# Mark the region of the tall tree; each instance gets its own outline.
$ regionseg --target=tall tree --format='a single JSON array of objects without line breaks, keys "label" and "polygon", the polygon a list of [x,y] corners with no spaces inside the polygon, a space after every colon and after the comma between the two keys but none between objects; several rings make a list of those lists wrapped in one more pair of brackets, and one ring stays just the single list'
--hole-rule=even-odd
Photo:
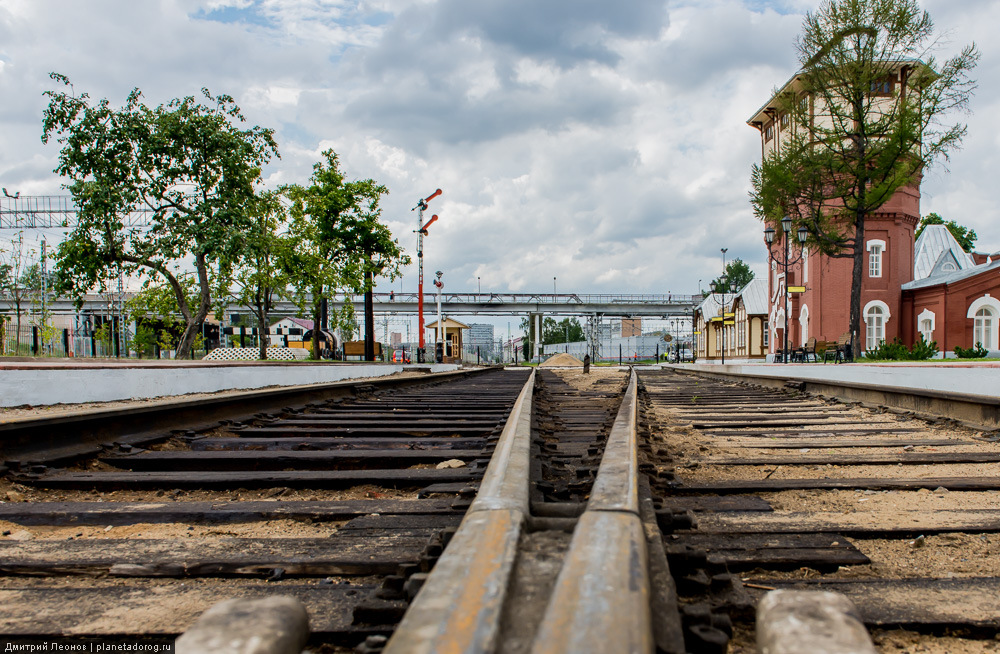
[{"label": "tall tree", "polygon": [[[292,201],[290,233],[295,242],[285,263],[299,306],[314,316],[313,348],[314,356],[318,356],[318,332],[323,301],[338,289],[369,290],[375,276],[388,274],[392,279],[409,260],[401,251],[386,226],[380,223],[380,198],[389,191],[371,179],[348,181],[340,168],[338,155],[331,149],[323,153],[323,160],[315,164],[309,186],[289,186],[284,190]],[[345,320],[353,319],[353,311],[343,315]]]},{"label": "tall tree", "polygon": [[281,195],[275,192],[266,192],[259,195],[248,208],[250,227],[241,237],[241,257],[232,262],[232,267],[225,271],[234,302],[247,307],[254,316],[259,337],[259,360],[265,360],[267,356],[269,316],[276,300],[287,295],[289,282],[288,272],[283,264],[292,245],[290,237],[283,231],[286,227],[287,210],[281,202]]},{"label": "tall tree", "polygon": [[[143,105],[140,90],[132,90],[121,109],[113,109],[106,98],[92,104],[87,94],[76,96],[67,77],[52,73],[52,79],[65,85],[63,90],[45,92],[49,99],[43,121],[43,143],[56,136],[62,147],[56,172],[70,180],[67,186],[77,206],[78,225],[59,248],[57,258],[61,291],[78,298],[101,284],[107,270],[163,281],[172,288],[186,326],[177,347],[177,358],[186,357],[213,303],[211,271],[239,255],[240,236],[252,224],[245,209],[254,199],[255,186],[261,182],[261,167],[278,153],[272,130],[256,127],[243,128],[244,118],[231,96],[214,96],[205,88],[201,102],[190,96],[153,108]],[[193,266],[200,292],[194,305],[188,300],[178,276],[178,268]],[[138,227],[129,217],[145,210],[148,225]]]},{"label": "tall tree", "polygon": [[352,290],[364,292],[365,316],[365,360],[374,360],[374,324],[373,301],[374,279],[386,275],[391,281],[399,275],[401,266],[409,264],[410,258],[402,252],[397,240],[393,239],[389,228],[378,220],[381,215],[380,198],[389,192],[386,187],[368,179],[347,184],[357,201],[353,211],[345,213],[334,228],[333,234],[349,256],[360,260],[362,284]]},{"label": "tall tree", "polygon": [[558,322],[551,318],[546,318],[543,322],[543,344],[552,344],[573,342],[577,342],[585,340],[584,329],[577,318],[573,317],[571,318],[565,318]]},{"label": "tall tree", "polygon": [[11,241],[10,248],[4,253],[0,253],[0,272],[5,270],[6,274],[0,275],[0,294],[7,297],[14,306],[15,314],[16,338],[19,338],[26,303],[30,302],[33,292],[33,274],[30,270],[33,266],[36,270],[39,264],[33,264],[32,260],[35,255],[34,250],[25,250],[22,233],[18,232],[16,238]]},{"label": "tall tree", "polygon": [[922,218],[915,232],[915,238],[919,238],[921,234],[928,225],[944,225],[956,240],[965,252],[972,252],[978,237],[975,231],[959,224],[952,220],[946,221],[939,215],[933,212]]},{"label": "tall tree", "polygon": [[816,12],[807,13],[797,45],[801,67],[795,82],[779,97],[778,113],[790,124],[780,146],[753,168],[751,199],[757,216],[773,227],[787,214],[795,225],[808,228],[810,244],[826,256],[853,258],[850,312],[850,332],[861,334],[861,287],[865,253],[865,230],[868,219],[902,187],[919,184],[923,171],[958,146],[967,129],[963,124],[944,124],[946,113],[966,109],[975,85],[969,76],[980,55],[973,44],[939,65],[929,52],[937,43],[931,18],[915,0],[826,0]]},{"label": "tall tree", "polygon": [[[750,267],[740,258],[736,258],[727,263],[723,273],[726,277],[730,287],[735,293],[741,290],[754,279],[754,274]],[[715,279],[712,283],[717,283],[721,280],[721,276]]]}]

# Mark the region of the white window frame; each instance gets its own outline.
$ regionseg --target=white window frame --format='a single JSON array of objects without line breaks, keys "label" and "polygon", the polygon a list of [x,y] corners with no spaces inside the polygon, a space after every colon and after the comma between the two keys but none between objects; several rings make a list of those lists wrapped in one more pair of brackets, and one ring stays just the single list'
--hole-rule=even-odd
[{"label": "white window frame", "polygon": [[803,304],[800,309],[799,319],[801,346],[805,346],[809,337],[809,310],[807,305]]},{"label": "white window frame", "polygon": [[866,242],[866,249],[869,253],[869,278],[882,278],[883,254],[886,248],[886,244],[884,240],[878,239],[871,239]]},{"label": "white window frame", "polygon": [[[977,340],[988,350],[999,350],[998,338],[1000,330],[1000,301],[986,294],[971,303],[966,316],[973,320],[973,341],[970,345],[974,347]],[[989,319],[986,325],[986,315],[979,315],[985,309]]]},{"label": "white window frame", "polygon": [[[924,309],[917,317],[917,331],[924,336],[924,339],[928,344],[933,341],[933,333],[935,329],[936,317],[934,312],[928,309]],[[926,322],[929,329],[924,329],[924,323]]]},{"label": "white window frame", "polygon": [[[887,304],[879,300],[872,300],[865,305],[862,312],[862,316],[866,326],[866,350],[873,349],[886,340],[886,327],[891,317],[891,313]],[[872,325],[869,321],[870,313],[876,308],[880,310],[878,315],[881,319],[881,324],[877,325]]]}]

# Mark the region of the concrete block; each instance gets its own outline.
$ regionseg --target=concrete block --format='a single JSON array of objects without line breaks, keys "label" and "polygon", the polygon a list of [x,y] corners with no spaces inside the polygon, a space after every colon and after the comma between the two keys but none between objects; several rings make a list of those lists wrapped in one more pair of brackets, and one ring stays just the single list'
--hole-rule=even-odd
[{"label": "concrete block", "polygon": [[302,602],[294,597],[277,595],[261,599],[233,599],[220,602],[203,613],[195,623],[175,641],[177,654],[300,654],[309,636],[308,614]]},{"label": "concrete block", "polygon": [[757,649],[764,654],[876,654],[876,650],[853,603],[845,596],[838,593],[822,591],[777,590],[767,593],[757,606]]}]

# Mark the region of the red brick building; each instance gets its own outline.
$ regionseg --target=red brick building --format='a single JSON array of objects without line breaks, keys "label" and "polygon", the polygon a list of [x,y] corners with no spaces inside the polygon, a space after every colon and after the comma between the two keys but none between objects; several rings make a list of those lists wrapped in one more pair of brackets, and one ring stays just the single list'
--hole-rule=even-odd
[{"label": "red brick building", "polygon": [[[920,218],[920,183],[899,189],[880,211],[867,219],[863,241],[867,254],[863,273],[861,295],[861,322],[864,333],[856,335],[863,351],[875,347],[880,341],[898,338],[910,346],[922,336],[929,341],[937,341],[940,351],[953,351],[956,346],[970,348],[980,343],[989,350],[1000,350],[1000,256],[964,252],[944,225],[929,225],[914,244],[914,232]],[[790,286],[803,288],[787,295],[789,348],[801,347],[810,337],[833,342],[848,331],[853,259],[821,256],[801,246],[794,233],[785,234],[779,229],[769,247],[768,306],[768,352],[774,354],[784,343],[786,291]],[[796,75],[747,121],[760,133],[762,159],[783,146],[796,125],[783,114],[780,98],[790,95],[809,111],[810,120],[819,123],[830,119],[816,101],[803,91]],[[911,63],[902,62],[888,80],[884,101],[891,102],[896,93],[904,93]],[[782,261],[793,261],[786,277]]]},{"label": "red brick building", "polygon": [[[794,233],[786,235],[779,230],[769,248],[769,352],[773,353],[783,347],[785,322],[784,295],[788,287],[805,287],[804,292],[791,293],[788,299],[788,343],[790,348],[801,347],[810,337],[833,342],[850,329],[849,312],[853,259],[822,256],[799,245]],[[867,218],[864,239],[867,253],[861,291],[861,323],[866,326],[866,333],[860,334],[862,350],[874,347],[878,342],[905,336],[901,313],[902,286],[914,279],[914,231],[920,219],[920,195],[919,184],[901,188],[877,213]],[[760,131],[762,159],[781,145],[795,125],[782,115],[780,99],[785,93],[799,93],[797,77],[793,78],[749,119],[748,124]],[[901,67],[893,84],[904,84],[905,73]],[[782,263],[785,259],[797,262],[789,266],[787,281]],[[814,119],[823,120],[817,112]]]},{"label": "red brick building", "polygon": [[941,351],[952,351],[956,345],[967,348],[980,343],[988,350],[999,350],[998,335],[1000,331],[1000,263],[995,255],[974,254],[965,253],[943,225],[931,225],[925,229],[916,245],[917,261],[914,281],[902,286],[903,341],[911,344],[923,336],[926,341],[936,340]]}]

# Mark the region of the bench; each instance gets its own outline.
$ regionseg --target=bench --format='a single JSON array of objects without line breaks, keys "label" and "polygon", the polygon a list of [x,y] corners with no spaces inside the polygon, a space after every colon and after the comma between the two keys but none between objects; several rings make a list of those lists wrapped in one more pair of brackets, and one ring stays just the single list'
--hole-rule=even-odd
[{"label": "bench", "polygon": [[844,332],[838,339],[833,349],[828,348],[824,353],[824,364],[832,357],[836,363],[853,361],[853,347],[851,341],[851,336],[850,332]]},{"label": "bench", "polygon": [[807,340],[805,345],[792,351],[791,356],[791,361],[806,362],[810,360],[814,362],[818,361],[816,352],[817,346],[817,340],[814,336]]}]

